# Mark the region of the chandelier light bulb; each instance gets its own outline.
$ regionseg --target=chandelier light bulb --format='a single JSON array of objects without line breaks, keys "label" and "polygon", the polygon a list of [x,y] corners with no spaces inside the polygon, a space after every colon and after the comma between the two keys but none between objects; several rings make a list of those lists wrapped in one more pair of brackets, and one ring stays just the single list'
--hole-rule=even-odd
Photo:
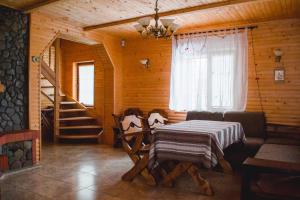
[{"label": "chandelier light bulb", "polygon": [[278,49],[274,49],[274,52],[275,56],[282,56],[283,53],[281,49],[277,48]]},{"label": "chandelier light bulb", "polygon": [[142,25],[138,24],[134,25],[134,27],[138,32],[142,33],[144,29]]},{"label": "chandelier light bulb", "polygon": [[[135,25],[134,24],[135,29],[140,33],[142,37],[146,38],[151,36],[157,38],[162,38],[169,39],[179,27],[179,25],[174,23],[174,19],[159,19],[158,8],[158,0],[156,0],[155,7],[155,14],[154,18],[150,17],[146,17],[140,18],[137,22],[139,23]],[[151,24],[151,20],[154,20],[155,24]]]},{"label": "chandelier light bulb", "polygon": [[145,28],[150,25],[150,22],[152,18],[150,17],[145,17],[140,19],[139,18],[138,23]]},{"label": "chandelier light bulb", "polygon": [[175,19],[160,19],[161,22],[163,26],[167,28],[168,27],[172,24],[173,24],[173,23]]}]

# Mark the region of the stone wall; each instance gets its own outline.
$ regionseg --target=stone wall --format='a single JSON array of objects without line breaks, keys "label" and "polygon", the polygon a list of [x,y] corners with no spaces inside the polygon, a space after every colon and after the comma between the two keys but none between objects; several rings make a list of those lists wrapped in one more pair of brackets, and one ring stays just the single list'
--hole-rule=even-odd
[{"label": "stone wall", "polygon": [[33,162],[32,157],[32,141],[21,141],[23,142],[18,142],[8,143],[2,146],[2,156],[8,157],[6,158],[8,159],[4,159],[8,162],[3,165],[7,165],[7,169],[5,170],[13,170],[20,169],[26,167],[32,166]]},{"label": "stone wall", "polygon": [[28,55],[29,25],[29,16],[17,11],[0,6],[0,81],[4,88],[4,92],[0,92],[0,133],[10,132],[11,131],[22,130],[28,128]]}]

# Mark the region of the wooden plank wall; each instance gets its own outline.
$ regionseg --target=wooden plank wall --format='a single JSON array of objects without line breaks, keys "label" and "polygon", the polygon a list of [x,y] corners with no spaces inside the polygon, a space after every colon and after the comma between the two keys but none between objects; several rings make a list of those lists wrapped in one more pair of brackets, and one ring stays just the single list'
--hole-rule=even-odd
[{"label": "wooden plank wall", "polygon": [[[61,21],[52,19],[38,12],[31,13],[30,19],[30,44],[29,67],[29,97],[30,95],[29,104],[30,111],[29,114],[29,128],[33,130],[40,130],[40,110],[41,106],[40,83],[40,67],[38,63],[34,63],[30,60],[32,56],[40,56],[43,52],[54,40],[60,33],[67,35],[71,37],[80,38],[86,38],[91,39],[99,43],[104,45],[108,55],[112,62],[114,68],[113,72],[115,77],[121,77],[121,65],[122,61],[121,50],[119,43],[120,39],[103,34],[95,31],[87,32],[83,32],[82,28],[70,25],[67,21]],[[110,118],[112,112],[119,112],[122,108],[120,101],[122,92],[121,94],[122,85],[121,87],[121,81],[112,80],[114,81],[113,88],[114,86],[114,102],[112,103],[114,106],[113,111],[107,112]],[[110,132],[107,134],[110,139],[105,143],[112,144],[112,133]]]},{"label": "wooden plank wall", "polygon": [[[107,118],[111,116],[111,112],[118,113],[129,107],[140,107],[146,112],[154,108],[159,108],[168,109],[171,53],[171,42],[163,40],[144,40],[138,39],[126,41],[126,47],[122,48],[120,45],[120,39],[103,34],[96,31],[87,32],[83,32],[81,28],[69,25],[67,21],[59,21],[51,19],[38,12],[31,13],[30,34],[30,57],[34,55],[40,55],[59,33],[89,38],[103,44],[114,69],[107,74],[110,78],[113,72],[113,84],[109,86],[113,88],[113,103],[109,100],[105,104],[113,105],[113,110],[103,110]],[[263,96],[263,105],[269,122],[288,124],[300,125],[299,91],[300,87],[299,75],[300,51],[300,24],[299,19],[288,19],[276,21],[259,23],[259,28],[254,31],[254,44],[256,52],[257,64],[257,69],[260,79],[262,98]],[[30,129],[39,130],[40,126],[40,70],[38,64],[31,63],[31,58],[29,61],[29,89],[30,97],[29,104],[30,110],[29,119]],[[247,110],[251,111],[260,110],[255,79],[252,57],[250,46],[249,51],[249,94]],[[282,60],[287,74],[286,80],[284,84],[276,84],[273,80],[273,69],[275,64],[272,50],[275,48],[282,48],[284,52]],[[178,121],[185,119],[185,113],[178,113],[169,111],[170,121]],[[150,69],[144,70],[139,62],[141,58],[150,58]],[[112,133],[108,133],[109,137],[105,143],[112,143]],[[104,93],[108,94],[111,88]],[[109,77],[105,80],[111,81]]]},{"label": "wooden plank wall", "polygon": [[[257,23],[258,28],[253,31],[255,55],[256,53],[257,70],[262,98],[262,104],[267,117],[268,122],[293,125],[300,125],[300,83],[299,79],[300,75],[300,19],[287,19],[268,22]],[[146,40],[140,39],[128,41],[123,54],[123,110],[130,107],[140,107],[145,113],[154,108],[160,108],[168,110],[171,56],[171,41],[161,40]],[[249,81],[247,111],[260,111],[260,103],[259,99],[253,60],[251,44],[251,36],[249,33]],[[280,47],[283,51],[282,63],[286,72],[286,81],[280,84],[274,82],[273,71],[276,65],[274,59],[273,49]],[[179,121],[185,119],[185,113],[178,113],[169,111],[169,116],[171,121]],[[143,58],[150,58],[150,68],[145,70],[139,62]]]}]

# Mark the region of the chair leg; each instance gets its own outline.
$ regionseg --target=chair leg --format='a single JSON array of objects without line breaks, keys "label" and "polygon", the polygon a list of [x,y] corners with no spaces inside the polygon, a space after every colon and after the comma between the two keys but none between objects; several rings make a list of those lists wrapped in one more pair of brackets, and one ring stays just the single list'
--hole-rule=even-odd
[{"label": "chair leg", "polygon": [[137,175],[142,174],[145,179],[146,179],[147,183],[147,184],[152,185],[156,185],[156,182],[154,178],[148,171],[146,168],[148,164],[149,159],[149,155],[144,155],[141,160],[138,160],[132,168],[126,173],[122,176],[122,180],[127,181],[132,181]]}]

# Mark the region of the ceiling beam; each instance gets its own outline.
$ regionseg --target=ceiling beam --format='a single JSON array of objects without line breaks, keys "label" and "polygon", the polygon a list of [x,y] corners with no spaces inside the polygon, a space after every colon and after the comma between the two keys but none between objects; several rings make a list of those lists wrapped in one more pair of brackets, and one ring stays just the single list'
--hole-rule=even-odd
[{"label": "ceiling beam", "polygon": [[44,6],[47,6],[48,5],[62,0],[44,0],[44,1],[29,5],[21,8],[21,10],[25,13],[29,13],[34,11],[35,10]]},{"label": "ceiling beam", "polygon": [[[223,8],[221,7],[229,6],[233,6],[238,4],[247,3],[258,1],[259,0],[227,0],[229,1],[218,2],[209,4],[201,5],[173,10],[159,13],[159,16],[162,17],[175,15],[184,14],[197,11],[206,11],[210,9]],[[95,25],[87,26],[83,28],[84,31],[88,31],[96,29],[102,28],[119,25],[135,22],[139,19],[145,17],[154,17],[154,13],[150,15],[145,15],[126,19]]]},{"label": "ceiling beam", "polygon": [[0,6],[2,6],[13,9],[17,10],[19,9],[5,2],[0,2]]}]

